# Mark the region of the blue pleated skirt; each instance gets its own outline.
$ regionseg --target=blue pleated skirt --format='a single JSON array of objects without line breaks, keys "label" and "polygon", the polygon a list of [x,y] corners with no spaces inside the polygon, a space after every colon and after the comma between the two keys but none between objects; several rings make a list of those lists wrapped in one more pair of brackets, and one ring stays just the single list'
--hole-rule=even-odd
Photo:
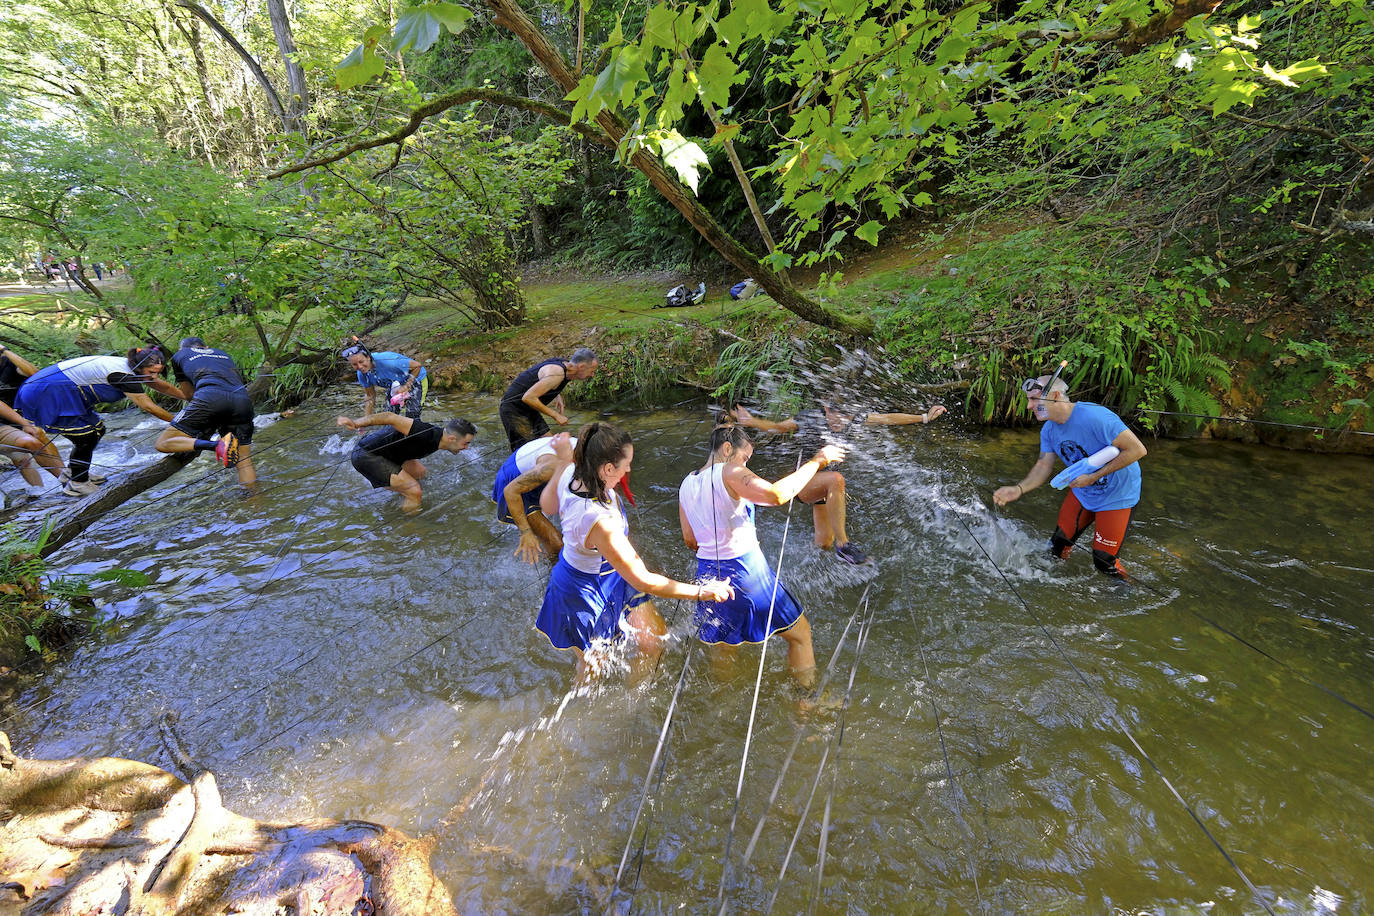
[{"label": "blue pleated skirt", "polygon": [[[735,598],[723,603],[698,602],[696,616],[699,639],[709,644],[722,643],[732,645],[764,642],[770,636],[791,628],[803,614],[802,606],[778,580],[760,550],[756,549],[741,557],[728,560],[698,559],[697,574],[699,579],[719,578],[728,581],[735,589]],[[770,602],[773,603],[771,625],[769,619]]]},{"label": "blue pleated skirt", "polygon": [[94,431],[101,425],[101,418],[93,409],[93,403],[84,396],[82,390],[55,366],[50,366],[28,378],[20,388],[15,401],[15,407],[24,417],[40,427],[51,432],[82,434]]},{"label": "blue pleated skirt", "polygon": [[[513,453],[499,468],[494,482],[491,498],[496,505],[497,516],[498,520],[510,524],[515,523],[506,504],[504,490],[509,483],[519,477],[520,472]],[[540,498],[545,486],[541,486],[522,494],[522,501],[526,515],[540,510]]]},{"label": "blue pleated skirt", "polygon": [[587,650],[594,639],[618,639],[624,634],[620,623],[628,610],[648,600],[648,596],[636,590],[604,560],[601,573],[593,574],[577,570],[565,561],[561,555],[553,568],[535,627],[546,636],[555,648]]}]

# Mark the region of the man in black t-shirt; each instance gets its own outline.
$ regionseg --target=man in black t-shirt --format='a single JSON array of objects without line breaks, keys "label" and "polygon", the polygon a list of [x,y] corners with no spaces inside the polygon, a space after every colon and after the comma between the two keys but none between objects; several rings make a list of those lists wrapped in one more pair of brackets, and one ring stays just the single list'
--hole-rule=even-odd
[{"label": "man in black t-shirt", "polygon": [[376,488],[388,487],[404,496],[402,509],[409,514],[420,509],[422,492],[418,481],[426,476],[426,469],[419,459],[441,450],[457,453],[467,449],[475,436],[476,428],[467,419],[455,418],[439,427],[424,421],[387,412],[382,412],[358,418],[338,417],[337,424],[355,431],[365,427],[380,426],[384,428],[365,436],[355,444],[351,459],[352,466]]},{"label": "man in black t-shirt", "polygon": [[[257,481],[250,455],[250,446],[254,430],[254,409],[245,387],[241,373],[231,357],[223,351],[207,347],[200,337],[183,338],[170,362],[176,382],[190,403],[177,414],[154,445],[162,453],[182,453],[194,451],[213,451],[222,464],[236,469],[240,483],[248,487]],[[209,437],[217,433],[221,435],[218,441]]]},{"label": "man in black t-shirt", "polygon": [[559,358],[547,359],[521,372],[504,393],[499,406],[499,416],[513,452],[526,443],[550,434],[548,419],[559,425],[567,424],[561,392],[569,381],[590,379],[597,371],[598,363],[595,353],[590,348],[579,348],[566,360]]}]

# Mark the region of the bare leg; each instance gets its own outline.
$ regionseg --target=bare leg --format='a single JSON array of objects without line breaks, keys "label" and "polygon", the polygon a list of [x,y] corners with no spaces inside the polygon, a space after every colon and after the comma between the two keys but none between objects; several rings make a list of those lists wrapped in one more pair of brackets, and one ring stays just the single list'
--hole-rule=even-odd
[{"label": "bare leg", "polygon": [[38,487],[44,483],[38,466],[47,470],[54,479],[59,478],[64,467],[51,442],[44,437],[31,435],[13,427],[0,426],[0,448],[13,462],[27,484]]},{"label": "bare leg", "polygon": [[788,661],[794,678],[804,687],[812,687],[816,679],[816,667],[813,649],[811,629],[808,621],[803,614],[791,628],[779,634],[788,644]]},{"label": "bare leg", "polygon": [[652,670],[663,650],[667,627],[652,601],[646,601],[630,611],[628,616],[629,624],[633,627],[638,649],[638,653],[631,670],[631,683],[638,682]]},{"label": "bare leg", "polygon": [[721,643],[708,646],[707,651],[713,673],[720,678],[727,678],[734,670],[738,652],[738,646]]},{"label": "bare leg", "polygon": [[192,452],[196,450],[195,446],[196,438],[169,425],[159,436],[155,443],[155,448],[158,452],[167,454]]},{"label": "bare leg", "polygon": [[[813,504],[813,520],[815,528],[815,542],[820,549],[827,550],[836,544],[847,544],[849,539],[845,530],[846,510],[844,477],[840,472],[825,471],[817,474],[799,493],[797,497],[801,502]],[[824,500],[824,505],[815,505],[819,500]]]},{"label": "bare leg", "polygon": [[426,476],[427,471],[423,464],[417,459],[410,459],[402,464],[402,470],[412,478],[417,481],[422,479]]},{"label": "bare leg", "polygon": [[397,474],[393,474],[390,480],[390,488],[404,496],[402,511],[408,513],[418,512],[421,507],[421,500],[422,492],[418,482],[403,470]]},{"label": "bare leg", "polygon": [[257,480],[255,469],[250,458],[251,450],[250,445],[240,442],[238,449],[240,457],[235,467],[240,485],[251,487],[255,485]]}]

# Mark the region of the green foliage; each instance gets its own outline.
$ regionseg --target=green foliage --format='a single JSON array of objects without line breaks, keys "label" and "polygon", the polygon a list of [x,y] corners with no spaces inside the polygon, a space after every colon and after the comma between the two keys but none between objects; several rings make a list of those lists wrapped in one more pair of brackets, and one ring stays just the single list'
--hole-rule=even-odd
[{"label": "green foliage", "polygon": [[716,386],[711,395],[732,406],[746,399],[761,401],[766,413],[789,416],[801,406],[803,394],[797,370],[798,349],[789,342],[774,336],[760,341],[736,341],[724,348],[719,355],[709,380]]},{"label": "green foliage", "polygon": [[21,641],[32,652],[41,654],[48,652],[52,639],[59,639],[73,630],[88,631],[100,621],[90,597],[93,582],[106,581],[133,587],[144,585],[148,580],[143,573],[125,569],[115,569],[99,573],[56,577],[51,576],[41,552],[51,529],[45,528],[34,541],[23,533],[16,523],[0,524],[0,636],[8,640]]},{"label": "green foliage", "polygon": [[[1219,408],[1211,389],[1228,381],[1228,366],[1209,350],[1213,335],[1200,326],[1199,317],[1210,302],[1204,285],[1183,279],[1148,280],[1138,288],[1122,281],[1130,275],[1126,265],[1099,259],[1075,235],[1026,229],[940,261],[941,273],[885,311],[880,333],[907,370],[930,367],[962,370],[972,375],[968,408],[986,421],[1024,418],[1021,379],[1042,374],[1063,358],[1074,395],[1128,411],[1137,408],[1216,414]],[[1151,427],[1151,414],[1141,420]]]}]

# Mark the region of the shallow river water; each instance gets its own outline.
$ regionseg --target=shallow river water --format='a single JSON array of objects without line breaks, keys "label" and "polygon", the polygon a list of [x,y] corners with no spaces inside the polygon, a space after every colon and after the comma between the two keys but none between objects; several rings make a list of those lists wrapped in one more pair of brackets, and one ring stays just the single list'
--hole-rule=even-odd
[{"label": "shallow river water", "polygon": [[[749,729],[759,649],[742,652],[733,667],[713,665],[693,643],[687,609],[660,601],[675,636],[652,677],[630,688],[622,676],[571,696],[572,664],[532,628],[547,571],[517,562],[514,530],[496,523],[488,491],[506,449],[491,398],[441,396],[426,418],[468,415],[481,431],[472,451],[429,458],[423,512],[407,518],[393,493],[371,490],[351,468],[333,416],[358,407],[355,390],[327,397],[261,429],[254,444],[262,490],[249,499],[208,458],[114,512],[52,560],[71,572],[133,567],[152,577],[146,588],[101,591],[114,622],[2,710],[17,752],[34,757],[113,754],[169,765],[156,724],[170,710],[191,755],[219,775],[228,807],[260,819],[365,818],[436,838],[435,865],[463,913],[720,912],[803,913],[1360,913],[1374,906],[1374,506],[1369,459],[1312,456],[1209,441],[1147,441],[1143,494],[1122,558],[1144,585],[1128,588],[1098,578],[1084,549],[1057,565],[1039,555],[1060,500],[1048,487],[1003,510],[989,511],[992,487],[1019,479],[1039,451],[1033,431],[977,433],[954,420],[866,436],[847,464],[851,537],[877,558],[876,568],[850,568],[814,548],[809,509],[759,511],[765,553],[806,607],[822,666],[835,654],[827,710],[801,711],[777,639],[768,647],[754,727]],[[620,416],[636,437],[631,537],[653,568],[686,578],[695,566],[677,531],[676,484],[703,461],[709,413],[690,407]],[[114,463],[151,460],[152,421],[113,433],[96,458]],[[794,441],[763,436],[750,467],[774,479],[797,463]],[[661,768],[645,781],[671,706]]]}]

